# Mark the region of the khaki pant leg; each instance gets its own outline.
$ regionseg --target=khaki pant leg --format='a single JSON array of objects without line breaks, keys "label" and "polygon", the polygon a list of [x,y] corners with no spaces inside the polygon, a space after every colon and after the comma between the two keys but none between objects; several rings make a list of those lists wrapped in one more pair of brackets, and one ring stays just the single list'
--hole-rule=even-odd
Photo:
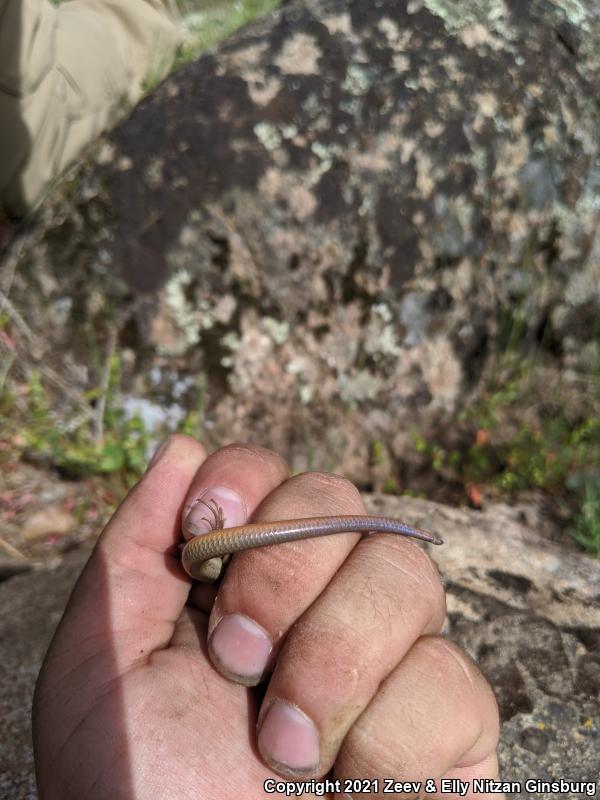
[{"label": "khaki pant leg", "polygon": [[21,216],[35,207],[48,183],[70,164],[88,143],[113,124],[142,94],[144,81],[162,78],[171,66],[176,49],[183,37],[176,9],[170,0],[72,0],[55,8],[48,0],[0,0],[0,205],[10,216]]}]

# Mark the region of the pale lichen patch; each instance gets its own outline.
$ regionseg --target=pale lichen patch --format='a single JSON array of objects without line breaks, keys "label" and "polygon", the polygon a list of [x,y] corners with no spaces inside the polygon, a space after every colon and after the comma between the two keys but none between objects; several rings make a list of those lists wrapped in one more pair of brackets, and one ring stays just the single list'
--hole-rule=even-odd
[{"label": "pale lichen patch", "polygon": [[547,124],[543,129],[544,142],[546,146],[551,147],[557,146],[560,140],[559,134],[557,128],[555,124]]},{"label": "pale lichen patch", "polygon": [[258,43],[254,43],[244,48],[223,53],[223,63],[231,70],[240,72],[244,74],[250,69],[254,69],[261,59],[268,47],[268,42],[262,42]]},{"label": "pale lichen patch", "polygon": [[259,193],[271,201],[285,201],[296,220],[303,222],[315,212],[317,205],[317,201],[314,195],[304,184],[300,184],[295,181],[292,175],[282,173],[279,169],[269,168],[261,178],[259,186]]},{"label": "pale lichen patch", "polygon": [[492,92],[476,93],[473,98],[476,109],[476,114],[472,126],[473,130],[479,134],[483,131],[487,121],[496,117],[498,110],[498,98]]},{"label": "pale lichen patch", "polygon": [[445,128],[444,124],[441,122],[428,119],[425,122],[424,126],[425,132],[429,138],[438,138],[443,132]]},{"label": "pale lichen patch", "polygon": [[150,340],[155,344],[157,351],[160,355],[176,355],[184,352],[187,348],[187,340],[182,341],[181,331],[178,325],[175,324],[173,310],[170,306],[165,297],[164,292],[161,292],[158,299],[158,308],[150,322]]},{"label": "pale lichen patch", "polygon": [[459,5],[453,0],[419,0],[420,7],[425,6],[429,12],[441,18],[446,28],[451,34],[476,24],[487,25],[489,29],[506,36],[509,32],[507,23],[508,11],[504,0],[464,0]]},{"label": "pale lichen patch", "polygon": [[216,303],[213,308],[213,313],[215,320],[221,324],[226,325],[231,321],[233,314],[237,307],[237,301],[233,295],[228,293],[217,299]]},{"label": "pale lichen patch", "polygon": [[461,98],[457,91],[453,89],[441,93],[440,104],[440,110],[446,113],[450,111],[458,111],[463,107]]},{"label": "pale lichen patch", "polygon": [[377,27],[386,37],[391,46],[395,46],[400,38],[400,29],[397,23],[389,17],[383,17],[377,22]]},{"label": "pale lichen patch", "polygon": [[487,27],[480,23],[474,23],[465,27],[459,31],[458,35],[460,39],[468,48],[473,49],[481,46],[486,45],[495,50],[502,49],[502,42],[497,36],[493,35]]},{"label": "pale lichen patch", "polygon": [[561,7],[570,23],[575,26],[580,28],[585,31],[589,31],[588,11],[581,2],[581,0],[561,0]]},{"label": "pale lichen patch", "polygon": [[113,144],[103,141],[97,150],[95,161],[100,165],[105,165],[114,161],[116,153],[116,149]]},{"label": "pale lichen patch", "polygon": [[363,152],[358,152],[353,156],[352,163],[359,168],[365,170],[377,172],[390,169],[391,165],[390,160],[381,153],[379,148]]},{"label": "pale lichen patch", "polygon": [[410,351],[413,362],[420,367],[427,385],[432,396],[432,405],[439,408],[452,409],[461,390],[463,378],[463,369],[450,342],[446,337],[440,336],[425,341],[419,346]]},{"label": "pale lichen patch", "polygon": [[271,151],[276,149],[281,146],[282,140],[281,134],[277,128],[268,122],[259,122],[254,127],[254,131],[257,138],[267,151]]},{"label": "pale lichen patch", "polygon": [[428,197],[432,192],[435,186],[435,182],[433,174],[433,162],[430,155],[418,149],[415,153],[415,158],[417,173],[417,179],[416,183],[419,194],[423,197]]},{"label": "pale lichen patch", "polygon": [[271,201],[277,198],[280,193],[282,185],[282,177],[280,171],[273,167],[269,167],[261,178],[259,183],[258,190],[260,195]]},{"label": "pale lichen patch", "polygon": [[440,63],[443,67],[452,83],[461,86],[464,82],[466,77],[464,71],[464,69],[460,64],[458,60],[454,55],[446,54],[440,59]]},{"label": "pale lichen patch", "polygon": [[[181,269],[174,273],[164,286],[164,299],[166,304],[171,312],[171,317],[175,325],[183,335],[183,342],[180,336],[177,353],[184,352],[190,346],[197,344],[200,338],[200,315],[197,309],[193,308],[186,298],[186,289],[194,278],[188,269]],[[185,244],[183,231],[181,241]]]},{"label": "pale lichen patch", "polygon": [[144,172],[144,181],[149,188],[156,188],[160,186],[163,180],[163,172],[165,161],[164,157],[156,157],[150,160]]},{"label": "pale lichen patch", "polygon": [[351,63],[347,69],[346,77],[342,85],[343,90],[353,95],[364,95],[368,90],[370,86],[370,82],[368,73],[365,67],[357,63]]},{"label": "pale lichen patch", "polygon": [[498,99],[496,95],[491,92],[483,92],[475,95],[475,100],[479,107],[480,112],[485,116],[490,118],[495,116],[498,110]]},{"label": "pale lichen patch", "polygon": [[344,13],[336,16],[327,16],[323,18],[323,23],[332,35],[339,33],[349,37],[352,31],[352,22],[349,14]]},{"label": "pale lichen patch", "polygon": [[302,185],[298,185],[291,188],[287,196],[289,207],[295,217],[298,221],[302,222],[314,214],[317,206],[317,202],[314,194]]},{"label": "pale lichen patch", "polygon": [[399,53],[394,55],[392,60],[395,71],[399,74],[402,74],[410,69],[410,60],[408,56],[401,53]]},{"label": "pale lichen patch", "polygon": [[408,163],[416,148],[417,142],[415,139],[403,138],[400,142],[400,159],[402,164]]},{"label": "pale lichen patch", "polygon": [[273,77],[265,77],[257,73],[251,73],[246,76],[249,96],[253,103],[259,107],[263,107],[269,104],[277,95],[281,88],[281,82]]},{"label": "pale lichen patch", "polygon": [[317,72],[318,65],[318,61],[322,54],[321,50],[313,37],[304,33],[298,33],[286,41],[280,53],[273,61],[283,74],[298,74],[309,75]]},{"label": "pale lichen patch", "polygon": [[133,159],[128,156],[124,155],[120,156],[116,163],[117,169],[122,172],[129,171],[133,166]]},{"label": "pale lichen patch", "polygon": [[573,276],[567,286],[565,293],[565,302],[575,305],[581,305],[592,300],[597,301],[599,293],[599,276],[588,273],[580,273]]},{"label": "pale lichen patch", "polygon": [[374,374],[367,370],[360,370],[349,375],[340,374],[337,378],[340,399],[351,406],[357,403],[374,400],[384,388],[384,383],[380,376]]},{"label": "pale lichen patch", "polygon": [[283,345],[289,337],[290,330],[290,326],[288,322],[284,320],[278,320],[272,317],[266,316],[261,319],[261,325],[276,345]]},{"label": "pale lichen patch", "polygon": [[519,190],[518,173],[527,162],[530,152],[529,144],[526,136],[519,133],[515,134],[513,128],[514,137],[512,141],[505,139],[497,144],[496,161],[494,172],[494,177],[497,182],[498,188],[506,197],[514,196]]}]

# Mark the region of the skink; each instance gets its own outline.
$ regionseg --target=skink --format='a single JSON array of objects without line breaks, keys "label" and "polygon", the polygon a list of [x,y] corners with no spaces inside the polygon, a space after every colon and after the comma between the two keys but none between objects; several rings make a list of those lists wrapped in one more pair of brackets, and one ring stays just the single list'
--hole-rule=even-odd
[{"label": "skink", "polygon": [[377,532],[392,533],[415,538],[436,545],[444,544],[441,538],[429,532],[406,524],[396,519],[379,516],[350,515],[346,516],[324,516],[267,522],[257,522],[224,529],[225,521],[222,510],[214,500],[205,504],[210,510],[215,519],[206,521],[213,526],[208,533],[194,537],[183,546],[181,557],[183,567],[191,577],[206,583],[211,583],[217,580],[221,574],[225,558],[233,553],[264,546],[339,533],[354,532]]}]

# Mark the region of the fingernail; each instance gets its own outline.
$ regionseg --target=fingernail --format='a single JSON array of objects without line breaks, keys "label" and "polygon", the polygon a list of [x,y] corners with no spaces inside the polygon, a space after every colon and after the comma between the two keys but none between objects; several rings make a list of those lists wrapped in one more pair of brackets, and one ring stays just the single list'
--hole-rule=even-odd
[{"label": "fingernail", "polygon": [[151,459],[148,464],[147,470],[148,470],[155,466],[161,459],[168,449],[170,444],[171,438],[169,435],[164,441],[162,441],[156,449]]},{"label": "fingernail", "polygon": [[312,720],[297,708],[287,702],[275,700],[263,720],[257,739],[259,749],[264,758],[278,771],[296,773],[313,773],[319,766],[319,734]]},{"label": "fingernail", "polygon": [[273,646],[270,638],[263,628],[246,616],[234,613],[226,615],[218,622],[209,639],[209,653],[216,667],[229,678],[245,685],[256,685],[260,680],[265,670]]},{"label": "fingernail", "polygon": [[212,500],[222,509],[225,520],[224,524],[228,527],[240,525],[246,522],[248,516],[245,501],[236,491],[224,486],[216,486],[205,489],[195,500],[191,506],[184,521],[184,530],[193,536],[203,534],[213,529],[216,525],[213,512],[205,504]]}]

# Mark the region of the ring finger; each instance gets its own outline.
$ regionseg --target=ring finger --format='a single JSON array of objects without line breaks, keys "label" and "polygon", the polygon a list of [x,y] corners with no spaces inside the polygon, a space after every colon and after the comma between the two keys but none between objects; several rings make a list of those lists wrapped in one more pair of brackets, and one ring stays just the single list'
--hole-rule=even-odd
[{"label": "ring finger", "polygon": [[374,534],[360,541],[321,595],[290,630],[265,696],[259,719],[258,747],[268,764],[283,775],[322,776],[332,767],[344,737],[375,695],[379,686],[422,634],[438,632],[443,624],[445,613],[444,593],[434,565],[421,548],[411,541],[387,535]]},{"label": "ring finger", "polygon": [[[420,638],[382,685],[374,698],[346,737],[335,765],[335,774],[343,783],[356,776],[379,781],[376,797],[412,797],[423,796],[453,800],[458,797],[500,798],[504,795],[486,791],[485,780],[498,777],[496,750],[499,734],[499,720],[497,706],[492,690],[476,666],[466,654],[456,646],[439,636],[427,636]],[[394,783],[421,782],[418,792],[394,792]],[[445,787],[440,786],[442,777],[448,781]],[[459,780],[467,792],[461,794]]]}]

